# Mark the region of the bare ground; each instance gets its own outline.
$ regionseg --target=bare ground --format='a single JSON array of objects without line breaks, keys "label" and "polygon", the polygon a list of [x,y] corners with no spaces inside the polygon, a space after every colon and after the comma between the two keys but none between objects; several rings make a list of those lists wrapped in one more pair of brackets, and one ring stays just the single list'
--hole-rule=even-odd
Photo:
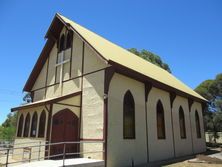
[{"label": "bare ground", "polygon": [[216,164],[204,163],[200,163],[194,162],[196,163],[192,162],[191,162],[186,161],[177,163],[169,165],[165,166],[167,167],[221,167],[222,165],[222,164]]},{"label": "bare ground", "polygon": [[218,147],[218,149],[209,150],[204,154],[196,155],[196,157],[194,158],[189,159],[189,158],[186,160],[169,164],[164,166],[169,167],[222,167],[222,152],[219,151],[221,151]]}]

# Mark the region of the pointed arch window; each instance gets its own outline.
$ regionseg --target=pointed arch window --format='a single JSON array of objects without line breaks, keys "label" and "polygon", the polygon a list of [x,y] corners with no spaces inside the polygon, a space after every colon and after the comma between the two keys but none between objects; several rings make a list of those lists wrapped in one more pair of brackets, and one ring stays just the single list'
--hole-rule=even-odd
[{"label": "pointed arch window", "polygon": [[186,131],[185,120],[184,111],[182,107],[180,105],[179,112],[179,119],[180,131],[180,135],[182,139],[185,139],[186,137]]},{"label": "pointed arch window", "polygon": [[127,91],[124,96],[123,113],[123,135],[124,139],[135,139],[135,106],[134,99],[130,91]]},{"label": "pointed arch window", "polygon": [[39,130],[38,137],[44,137],[45,131],[46,116],[45,110],[43,110],[40,116],[39,125]]},{"label": "pointed arch window", "polygon": [[159,100],[156,107],[157,123],[157,135],[158,139],[164,139],[166,138],[165,133],[165,126],[164,111],[163,106],[161,101]]},{"label": "pointed arch window", "polygon": [[19,120],[18,126],[17,137],[22,137],[23,126],[24,118],[23,114],[21,114]]},{"label": "pointed arch window", "polygon": [[25,120],[24,132],[23,137],[28,137],[30,125],[30,114],[28,113]]},{"label": "pointed arch window", "polygon": [[66,42],[66,49],[67,49],[71,48],[72,44],[73,36],[73,32],[71,31],[69,31],[67,35]]},{"label": "pointed arch window", "polygon": [[36,137],[37,126],[37,122],[38,118],[37,112],[36,112],[33,114],[31,127],[30,136],[32,137]]},{"label": "pointed arch window", "polygon": [[201,133],[200,124],[199,115],[196,109],[195,113],[195,117],[196,129],[197,138],[201,138]]},{"label": "pointed arch window", "polygon": [[59,44],[59,52],[63,51],[65,48],[65,38],[64,34],[60,37]]}]

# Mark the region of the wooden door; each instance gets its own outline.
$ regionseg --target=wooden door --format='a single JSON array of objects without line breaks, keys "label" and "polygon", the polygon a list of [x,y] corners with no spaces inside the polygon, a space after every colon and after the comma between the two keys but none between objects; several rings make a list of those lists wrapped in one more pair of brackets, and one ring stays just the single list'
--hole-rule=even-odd
[{"label": "wooden door", "polygon": [[[79,129],[78,124],[79,119],[78,118],[73,112],[68,109],[63,109],[65,110],[60,111],[53,116],[52,127],[51,139],[51,143],[66,142],[70,142],[79,141],[78,132]],[[64,145],[62,144],[58,145],[55,145],[51,146],[50,151],[50,155],[52,156],[56,155],[63,154]],[[77,153],[79,149],[79,144],[66,144],[66,153]],[[67,155],[66,158],[74,157],[78,157],[75,155]],[[58,159],[62,158],[62,156],[59,156],[55,157],[50,158],[52,159]]]}]

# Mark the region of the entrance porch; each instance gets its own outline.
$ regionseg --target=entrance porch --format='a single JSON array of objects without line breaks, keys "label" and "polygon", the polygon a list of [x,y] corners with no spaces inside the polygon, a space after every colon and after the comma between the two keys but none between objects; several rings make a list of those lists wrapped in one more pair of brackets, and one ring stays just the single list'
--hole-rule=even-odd
[{"label": "entrance porch", "polygon": [[[16,136],[13,149],[12,158],[18,161],[28,160],[33,161],[38,160],[56,160],[62,159],[65,152],[65,158],[88,158],[100,160],[103,160],[104,156],[103,150],[104,146],[103,140],[98,141],[101,143],[92,143],[92,140],[87,140],[82,137],[82,128],[85,127],[82,122],[81,111],[81,92],[77,92],[72,94],[64,96],[51,99],[43,100],[36,102],[28,104],[12,109],[12,111],[17,111],[18,113],[17,138]],[[98,153],[90,153],[96,151]]]}]

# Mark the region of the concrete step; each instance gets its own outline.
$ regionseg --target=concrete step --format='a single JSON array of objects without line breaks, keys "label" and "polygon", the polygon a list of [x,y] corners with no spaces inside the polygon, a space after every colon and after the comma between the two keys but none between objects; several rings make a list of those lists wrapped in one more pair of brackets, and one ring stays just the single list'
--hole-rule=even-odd
[{"label": "concrete step", "polygon": [[[68,167],[105,167],[104,162],[103,160],[99,160],[83,158],[77,158],[73,159],[66,159],[65,162],[65,166]],[[42,160],[44,161],[39,161],[27,163],[24,163],[19,165],[13,166],[16,167],[48,167],[62,167],[63,165],[63,160]]]}]

